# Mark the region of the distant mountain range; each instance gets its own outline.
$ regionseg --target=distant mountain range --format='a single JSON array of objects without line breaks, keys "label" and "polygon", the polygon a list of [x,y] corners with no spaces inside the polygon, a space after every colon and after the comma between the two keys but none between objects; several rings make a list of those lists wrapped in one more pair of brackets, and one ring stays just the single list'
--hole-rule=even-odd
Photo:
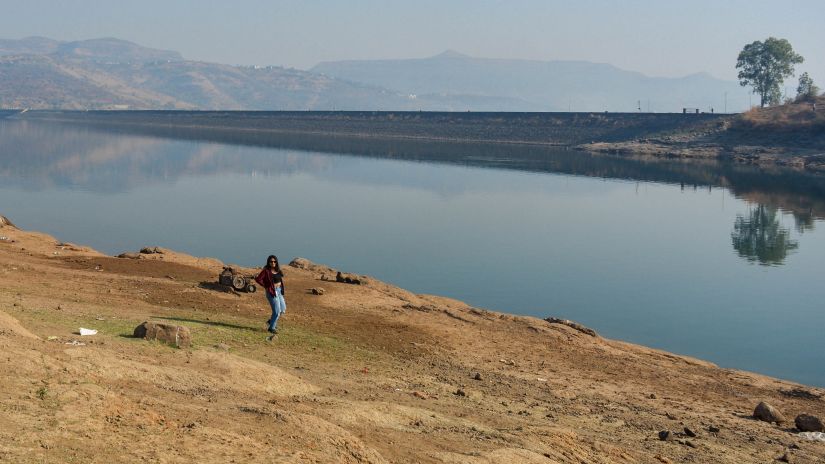
[{"label": "distant mountain range", "polygon": [[[676,79],[654,78],[616,68],[611,65],[568,61],[550,62],[475,58],[453,52],[422,59],[324,62],[308,71],[271,66],[236,66],[185,60],[178,52],[148,48],[127,41],[111,38],[66,42],[40,37],[17,40],[0,40],[0,108],[67,109],[200,109],[247,110],[419,110],[442,111],[635,111],[640,107],[657,111],[678,111],[683,107],[697,107],[706,112],[712,105],[719,109],[725,92],[736,102],[735,96],[748,95],[737,83],[723,81],[701,74]],[[742,109],[730,104],[729,109]]]},{"label": "distant mountain range", "polygon": [[344,61],[322,62],[310,71],[342,79],[370,84],[417,95],[455,96],[459,95],[492,96],[519,101],[524,108],[539,107],[545,111],[647,111],[674,112],[686,107],[709,111],[712,106],[717,112],[723,109],[726,92],[730,103],[728,110],[748,102],[747,91],[735,82],[719,80],[705,73],[695,74],[679,78],[658,78],[620,69],[611,65],[581,61],[545,61],[475,58],[451,50],[432,57],[420,59]]},{"label": "distant mountain range", "polygon": [[19,40],[12,40],[0,39],[0,56],[7,55],[22,55],[26,54],[41,55],[50,55],[55,58],[88,60],[104,62],[120,62],[125,60],[131,62],[183,61],[183,57],[178,52],[154,49],[145,47],[126,41],[113,38],[104,38],[79,41],[63,42],[43,37],[31,37]]},{"label": "distant mountain range", "polygon": [[304,71],[277,67],[244,67],[184,60],[178,52],[150,49],[119,39],[100,39],[72,42],[62,42],[36,37],[19,40],[0,40],[0,107],[82,109],[177,109],[276,110],[341,109],[415,109],[407,96],[369,85],[348,82]]}]

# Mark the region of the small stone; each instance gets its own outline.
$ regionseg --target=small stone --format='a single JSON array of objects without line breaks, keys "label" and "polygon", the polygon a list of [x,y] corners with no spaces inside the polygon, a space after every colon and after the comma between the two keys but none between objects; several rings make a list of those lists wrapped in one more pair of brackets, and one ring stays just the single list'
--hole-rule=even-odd
[{"label": "small stone", "polygon": [[216,345],[215,344],[215,348],[223,351],[228,351],[230,350],[230,346],[224,343],[220,343]]},{"label": "small stone", "polygon": [[418,391],[414,391],[413,393],[413,397],[414,396],[421,399],[427,399],[428,397],[425,393]]},{"label": "small stone", "polygon": [[315,288],[311,288],[310,291],[313,295],[323,295],[325,292],[326,291],[322,288],[319,287]]},{"label": "small stone", "polygon": [[473,377],[473,379],[478,381],[482,380],[482,378],[481,374],[477,372]]},{"label": "small stone", "polygon": [[462,389],[458,388],[454,393],[454,395],[458,396],[465,397],[467,396],[466,392]]},{"label": "small stone", "polygon": [[684,432],[686,436],[691,437],[696,437],[697,435],[697,434],[687,427],[684,427]]},{"label": "small stone", "polygon": [[682,443],[685,445],[692,448],[697,448],[697,445],[693,443],[693,442],[689,440],[686,440]]},{"label": "small stone", "polygon": [[825,432],[825,426],[820,418],[815,416],[803,413],[804,414],[800,414],[796,417],[794,422],[797,429],[803,432]]},{"label": "small stone", "polygon": [[672,433],[669,431],[665,430],[658,432],[658,436],[661,441],[667,441],[671,439],[672,439]]},{"label": "small stone", "polygon": [[708,431],[711,433],[718,433],[720,432],[720,428],[713,426],[709,426]]},{"label": "small stone", "polygon": [[651,399],[657,399],[657,396],[653,393],[652,393],[648,395],[648,398]]},{"label": "small stone", "polygon": [[753,417],[759,420],[771,423],[781,424],[786,421],[785,417],[777,409],[765,402],[760,402],[756,407],[753,414]]},{"label": "small stone", "polygon": [[781,462],[790,463],[790,457],[788,453],[786,451],[784,454],[776,458],[777,461]]}]

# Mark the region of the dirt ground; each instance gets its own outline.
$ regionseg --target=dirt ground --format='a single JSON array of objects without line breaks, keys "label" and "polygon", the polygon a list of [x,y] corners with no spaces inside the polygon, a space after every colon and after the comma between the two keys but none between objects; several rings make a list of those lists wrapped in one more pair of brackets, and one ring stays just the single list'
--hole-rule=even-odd
[{"label": "dirt ground", "polygon": [[[825,418],[825,391],[588,334],[565,325],[480,310],[454,300],[411,293],[368,278],[364,286],[329,281],[335,270],[301,260],[301,268],[285,267],[287,310],[276,339],[268,343],[264,326],[270,310],[263,294],[227,292],[214,283],[223,263],[164,250],[135,259],[112,257],[41,234],[0,224],[0,462],[214,462],[631,463],[770,463],[783,456],[793,463],[825,463],[825,443],[805,440],[794,431],[793,417],[804,412]],[[148,319],[190,327],[194,345],[186,350],[130,337],[135,326]],[[767,401],[783,412],[788,421],[776,426],[750,417],[759,401]],[[80,337],[79,327],[98,329],[98,335]],[[670,440],[660,440],[659,431],[671,431]],[[324,295],[313,295],[308,289],[323,287]]]}]

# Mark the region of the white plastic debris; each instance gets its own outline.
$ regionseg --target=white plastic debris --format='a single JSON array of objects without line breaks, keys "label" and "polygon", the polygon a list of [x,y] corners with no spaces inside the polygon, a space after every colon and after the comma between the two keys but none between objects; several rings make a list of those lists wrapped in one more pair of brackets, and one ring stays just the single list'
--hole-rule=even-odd
[{"label": "white plastic debris", "polygon": [[799,437],[807,440],[816,441],[820,441],[825,442],[825,433],[821,432],[800,432],[798,435]]},{"label": "white plastic debris", "polygon": [[82,337],[83,336],[88,336],[95,335],[99,332],[98,331],[94,329],[89,329],[80,327],[79,332]]}]

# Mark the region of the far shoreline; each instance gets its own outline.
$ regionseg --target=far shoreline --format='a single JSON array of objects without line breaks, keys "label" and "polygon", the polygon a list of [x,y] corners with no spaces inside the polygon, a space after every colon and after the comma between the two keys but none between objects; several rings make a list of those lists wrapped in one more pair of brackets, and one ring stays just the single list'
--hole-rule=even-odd
[{"label": "far shoreline", "polygon": [[295,136],[341,138],[353,140],[396,141],[411,143],[458,143],[571,150],[647,159],[676,159],[689,162],[710,160],[763,167],[779,167],[815,173],[825,173],[825,156],[816,141],[796,146],[791,143],[799,138],[784,136],[773,146],[746,132],[728,130],[741,116],[733,114],[630,113],[518,113],[465,112],[353,111],[225,111],[105,110],[81,111],[33,110],[6,116],[9,120],[38,121],[93,125],[103,128],[130,129],[167,136],[204,131],[223,134],[241,141],[270,136]]}]

